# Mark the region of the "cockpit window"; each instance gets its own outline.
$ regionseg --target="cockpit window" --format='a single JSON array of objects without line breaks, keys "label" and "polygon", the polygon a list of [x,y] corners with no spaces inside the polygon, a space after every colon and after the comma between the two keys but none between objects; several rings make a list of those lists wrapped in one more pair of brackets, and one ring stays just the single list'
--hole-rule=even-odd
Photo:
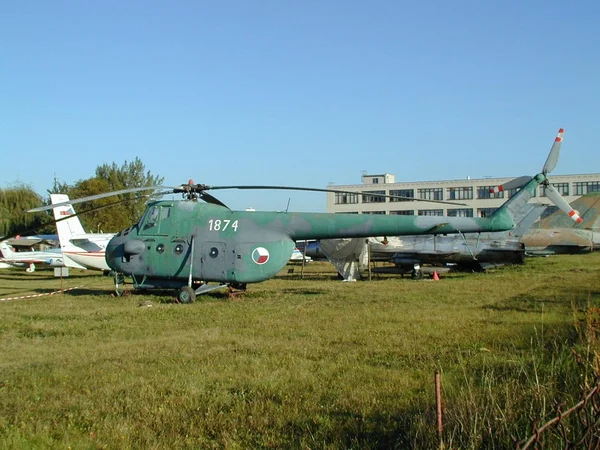
[{"label": "cockpit window", "polygon": [[159,206],[155,206],[150,209],[145,222],[143,226],[143,230],[146,230],[155,226],[159,216],[160,212],[160,208]]},{"label": "cockpit window", "polygon": [[160,234],[160,225],[162,221],[170,217],[170,212],[171,208],[168,206],[161,206],[157,205],[149,208],[142,219],[140,225],[141,225],[140,229],[143,234]]}]

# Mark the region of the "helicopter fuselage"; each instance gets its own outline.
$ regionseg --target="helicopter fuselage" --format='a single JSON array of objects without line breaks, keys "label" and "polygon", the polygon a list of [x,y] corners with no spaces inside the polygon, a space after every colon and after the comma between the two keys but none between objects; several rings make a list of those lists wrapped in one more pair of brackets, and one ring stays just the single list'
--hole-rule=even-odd
[{"label": "helicopter fuselage", "polygon": [[107,246],[106,261],[113,270],[134,277],[139,287],[180,287],[193,281],[245,284],[263,281],[272,277],[285,267],[298,239],[316,239],[435,233],[455,233],[459,231],[494,231],[511,229],[512,223],[509,217],[500,216],[493,220],[478,218],[447,218],[442,224],[439,217],[417,216],[389,216],[346,214],[234,211],[222,206],[194,201],[157,201],[150,204],[139,223],[115,235]]}]

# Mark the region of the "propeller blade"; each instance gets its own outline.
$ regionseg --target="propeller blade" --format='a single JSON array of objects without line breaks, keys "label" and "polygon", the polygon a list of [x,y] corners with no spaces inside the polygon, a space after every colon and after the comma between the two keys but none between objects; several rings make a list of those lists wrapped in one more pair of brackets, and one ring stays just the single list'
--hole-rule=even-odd
[{"label": "propeller blade", "polygon": [[164,189],[177,189],[177,187],[163,186],[147,186],[145,187],[139,187],[126,189],[100,194],[90,196],[71,200],[59,203],[39,207],[28,210],[27,212],[38,212],[43,211],[50,210],[58,206],[63,206],[71,204],[76,204],[86,202],[117,195],[136,192],[153,190]]},{"label": "propeller blade", "polygon": [[546,186],[546,194],[549,199],[560,209],[564,212],[576,222],[581,224],[582,220],[577,211],[572,208],[569,204],[551,184]]},{"label": "propeller blade", "polygon": [[206,190],[221,190],[230,189],[253,190],[290,190],[314,192],[339,193],[349,194],[364,195],[394,199],[401,199],[425,202],[438,203],[461,206],[469,206],[465,203],[437,200],[430,200],[405,196],[396,196],[381,194],[375,194],[370,192],[337,190],[332,189],[286,186],[254,185],[249,185],[245,186],[206,186]]},{"label": "propeller blade", "polygon": [[542,172],[545,175],[553,171],[557,163],[563,139],[564,129],[560,128],[558,132],[547,159],[543,167]]},{"label": "propeller blade", "polygon": [[496,194],[497,193],[506,191],[522,187],[529,182],[533,178],[530,176],[521,176],[501,185],[490,188],[490,193]]}]

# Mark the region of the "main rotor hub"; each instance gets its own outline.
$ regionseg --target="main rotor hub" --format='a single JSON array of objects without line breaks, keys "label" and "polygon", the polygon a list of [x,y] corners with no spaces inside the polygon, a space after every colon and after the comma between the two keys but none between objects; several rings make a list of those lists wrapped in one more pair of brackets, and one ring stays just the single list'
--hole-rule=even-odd
[{"label": "main rotor hub", "polygon": [[197,200],[205,191],[210,189],[210,186],[203,184],[193,184],[193,180],[190,179],[188,183],[180,186],[180,188],[174,189],[173,193],[181,193],[183,198],[189,200]]}]

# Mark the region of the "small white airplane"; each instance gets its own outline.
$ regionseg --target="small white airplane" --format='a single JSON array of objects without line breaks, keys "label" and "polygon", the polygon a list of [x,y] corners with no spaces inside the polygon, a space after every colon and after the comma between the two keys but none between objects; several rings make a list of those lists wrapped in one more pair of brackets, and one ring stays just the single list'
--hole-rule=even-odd
[{"label": "small white airplane", "polygon": [[[114,235],[114,233],[86,233],[79,219],[76,215],[72,205],[66,205],[58,206],[53,209],[57,228],[58,236],[65,266],[74,268],[85,269],[99,270],[107,272],[111,270],[105,259],[105,250],[109,241]],[[62,194],[51,194],[51,203],[56,204],[69,201],[69,196]]]},{"label": "small white airplane", "polygon": [[30,273],[35,271],[36,267],[35,264],[44,264],[53,267],[65,267],[63,256],[59,248],[40,251],[23,251],[17,252],[5,241],[0,242],[0,243],[0,252],[2,256],[0,259],[1,268],[12,267],[27,267],[26,271]]}]

